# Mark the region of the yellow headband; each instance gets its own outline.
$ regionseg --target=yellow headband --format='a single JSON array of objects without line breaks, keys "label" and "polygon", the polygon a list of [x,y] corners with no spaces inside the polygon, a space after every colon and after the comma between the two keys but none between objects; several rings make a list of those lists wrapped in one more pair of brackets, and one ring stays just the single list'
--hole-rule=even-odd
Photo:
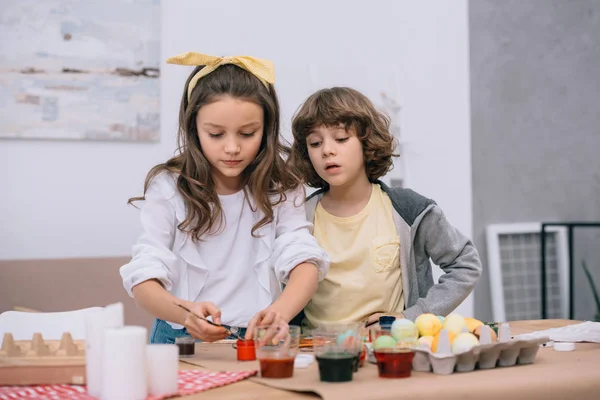
[{"label": "yellow headband", "polygon": [[199,72],[194,75],[189,84],[187,94],[188,101],[190,100],[191,94],[199,79],[207,75],[223,65],[229,64],[233,64],[251,73],[255,76],[268,88],[268,84],[274,84],[275,80],[274,66],[272,62],[268,60],[247,56],[220,57],[192,52],[187,52],[167,59],[167,63],[173,64],[195,66],[205,66]]}]

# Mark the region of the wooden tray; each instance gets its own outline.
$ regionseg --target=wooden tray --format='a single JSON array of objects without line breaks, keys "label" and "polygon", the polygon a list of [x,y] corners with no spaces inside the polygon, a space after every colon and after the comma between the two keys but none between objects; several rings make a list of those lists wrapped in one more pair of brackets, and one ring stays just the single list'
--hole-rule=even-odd
[{"label": "wooden tray", "polygon": [[40,333],[34,334],[32,340],[14,341],[12,334],[5,333],[0,351],[0,385],[31,385],[54,384],[85,384],[85,341],[74,341],[69,333],[64,333],[60,341],[52,340],[45,341]]}]

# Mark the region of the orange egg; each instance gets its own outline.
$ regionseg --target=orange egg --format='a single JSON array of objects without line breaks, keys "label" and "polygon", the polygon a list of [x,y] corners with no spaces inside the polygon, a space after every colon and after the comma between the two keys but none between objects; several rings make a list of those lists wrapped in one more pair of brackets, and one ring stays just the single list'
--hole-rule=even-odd
[{"label": "orange egg", "polygon": [[[482,325],[477,327],[473,332],[474,335],[479,339],[481,335],[481,331],[483,324]],[[490,328],[489,330],[490,332],[491,340],[492,342],[496,342],[497,340],[497,336],[494,330]]]},{"label": "orange egg", "polygon": [[469,317],[465,317],[465,321],[467,325],[469,332],[472,333],[476,330],[475,329],[484,324],[480,321],[474,318]]}]

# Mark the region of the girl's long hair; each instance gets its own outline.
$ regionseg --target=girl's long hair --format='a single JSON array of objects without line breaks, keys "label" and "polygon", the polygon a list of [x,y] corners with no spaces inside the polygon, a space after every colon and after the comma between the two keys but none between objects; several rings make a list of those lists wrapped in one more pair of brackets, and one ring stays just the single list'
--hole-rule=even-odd
[{"label": "girl's long hair", "polygon": [[200,108],[218,100],[222,95],[253,102],[262,107],[264,114],[264,130],[260,148],[255,159],[242,173],[242,183],[247,196],[252,198],[257,209],[263,213],[264,217],[254,225],[251,232],[254,237],[257,229],[272,222],[274,218],[273,207],[286,200],[285,191],[296,189],[301,183],[299,177],[291,171],[285,169],[285,159],[290,155],[290,148],[280,137],[280,111],[277,96],[273,86],[266,87],[258,78],[242,68],[232,65],[224,65],[199,80],[191,94],[189,103],[187,97],[187,88],[191,79],[202,67],[198,67],[191,73],[184,88],[180,107],[177,154],[166,162],[155,166],[149,172],[144,183],[144,196],[131,198],[127,203],[145,199],[145,195],[154,178],[161,173],[166,172],[177,176],[177,188],[184,201],[186,208],[186,218],[177,227],[182,231],[190,233],[194,241],[200,241],[203,234],[218,228],[222,220],[222,209],[216,192],[210,164],[204,155],[200,144],[196,124],[196,118]]}]

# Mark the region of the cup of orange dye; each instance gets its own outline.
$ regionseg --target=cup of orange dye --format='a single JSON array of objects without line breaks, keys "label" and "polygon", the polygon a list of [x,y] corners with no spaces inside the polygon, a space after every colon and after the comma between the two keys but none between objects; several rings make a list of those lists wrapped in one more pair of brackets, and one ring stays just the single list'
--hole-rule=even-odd
[{"label": "cup of orange dye", "polygon": [[237,351],[237,361],[252,361],[256,360],[256,355],[255,340],[250,340],[238,339],[235,346]]}]

